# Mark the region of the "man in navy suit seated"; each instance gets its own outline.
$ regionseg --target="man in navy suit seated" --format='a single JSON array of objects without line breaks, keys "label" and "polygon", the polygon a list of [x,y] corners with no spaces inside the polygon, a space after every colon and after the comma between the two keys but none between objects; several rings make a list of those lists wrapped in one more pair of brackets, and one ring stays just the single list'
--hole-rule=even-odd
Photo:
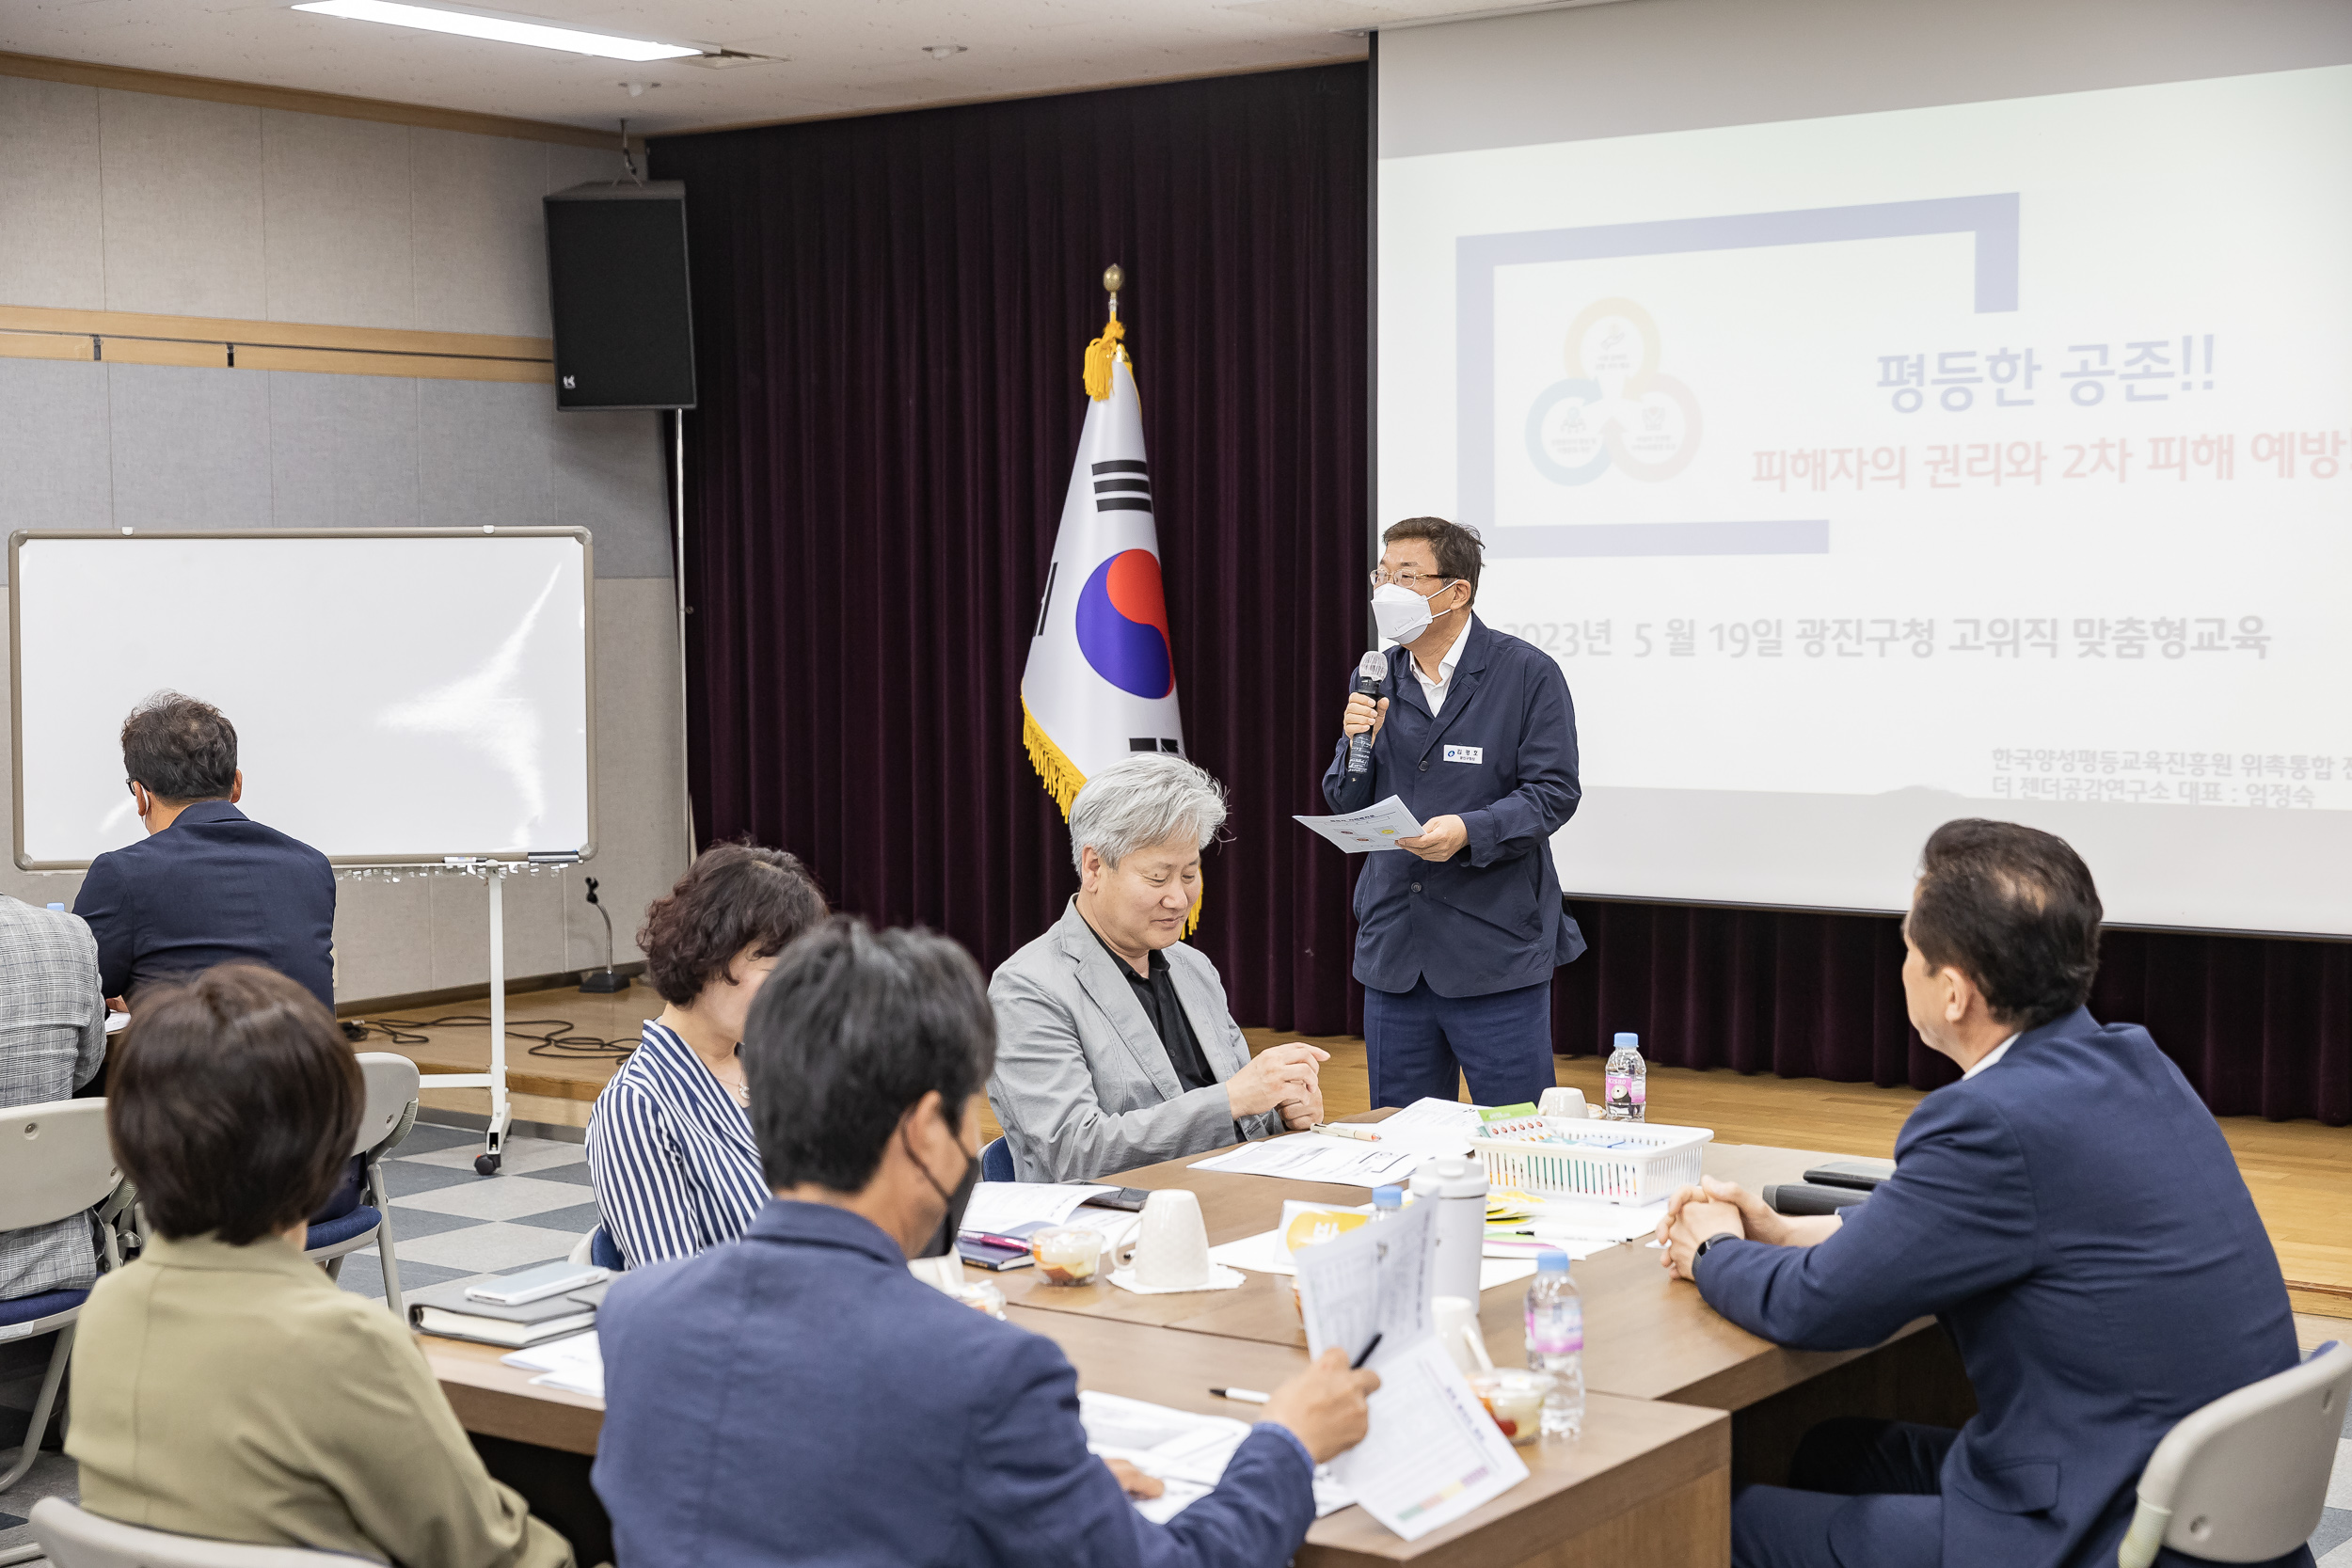
[{"label": "man in navy suit seated", "polygon": [[623,1275],[598,1315],[608,1408],[593,1473],[622,1562],[723,1568],[784,1562],[1131,1565],[1281,1564],[1298,1547],[1314,1517],[1312,1467],[1362,1437],[1375,1373],[1349,1371],[1336,1350],[1280,1387],[1213,1490],[1162,1527],[1141,1519],[1121,1484],[1154,1493],[1158,1484],[1089,1454],[1071,1366],[1052,1341],[981,1314],[914,1277],[906,1260],[959,1216],[977,1171],[979,1094],[993,1063],[994,1022],[979,971],[953,942],[923,931],[882,932],[838,917],[788,946],[754,1002],[741,1048],[765,1176],[776,1195],[738,1242]]},{"label": "man in navy suit seated", "polygon": [[[1924,1099],[1898,1139],[1896,1176],[1838,1217],[1786,1218],[1729,1182],[1683,1189],[1670,1203],[1664,1262],[1726,1318],[1780,1345],[1829,1351],[1871,1347],[1920,1315],[1939,1315],[1963,1357],[1979,1412],[1960,1431],[1842,1419],[1814,1429],[1795,1454],[1790,1487],[1748,1486],[1734,1500],[1734,1568],[2083,1568],[2114,1562],[2141,1470],[2167,1430],[2196,1407],[2296,1364],[2298,1352],[2280,1267],[2227,1143],[2183,1075],[2137,1025],[2103,1025],[2088,1012],[2103,911],[2090,872],[2065,841],[2024,826],[1973,819],[1948,822],[1930,838],[1904,929],[1907,1012],[1926,1043],[1962,1066],[1963,1078]],[[2279,1562],[2310,1564],[2304,1548]]]},{"label": "man in navy suit seated", "polygon": [[128,788],[148,838],[93,860],[73,907],[96,938],[102,986],[109,998],[129,998],[149,980],[193,974],[226,962],[249,961],[276,970],[310,990],[331,1011],[334,1006],[332,948],[336,884],[326,857],[305,844],[247,818],[236,808],[243,790],[236,731],[218,708],[175,692],[162,690],[140,704],[124,721],[121,737]]}]

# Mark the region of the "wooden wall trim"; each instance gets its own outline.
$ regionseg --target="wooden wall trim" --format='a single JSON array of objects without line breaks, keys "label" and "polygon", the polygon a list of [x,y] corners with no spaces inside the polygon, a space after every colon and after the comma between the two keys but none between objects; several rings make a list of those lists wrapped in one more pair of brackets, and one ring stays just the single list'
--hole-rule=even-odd
[{"label": "wooden wall trim", "polygon": [[0,357],[76,360],[528,383],[552,380],[552,343],[544,339],[8,306],[0,306]]},{"label": "wooden wall trim", "polygon": [[11,53],[0,52],[0,76],[10,76],[357,119],[479,135],[619,150],[616,133],[480,113]]}]

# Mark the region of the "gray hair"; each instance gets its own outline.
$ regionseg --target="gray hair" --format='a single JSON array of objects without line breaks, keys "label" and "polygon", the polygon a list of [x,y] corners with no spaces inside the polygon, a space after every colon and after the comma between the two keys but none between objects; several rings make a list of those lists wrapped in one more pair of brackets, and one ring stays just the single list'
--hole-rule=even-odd
[{"label": "gray hair", "polygon": [[1073,864],[1083,873],[1083,851],[1090,846],[1106,863],[1115,867],[1130,853],[1183,836],[1205,849],[1226,819],[1228,809],[1224,789],[1209,773],[1178,755],[1137,752],[1100,771],[1082,787],[1072,802],[1069,817]]}]

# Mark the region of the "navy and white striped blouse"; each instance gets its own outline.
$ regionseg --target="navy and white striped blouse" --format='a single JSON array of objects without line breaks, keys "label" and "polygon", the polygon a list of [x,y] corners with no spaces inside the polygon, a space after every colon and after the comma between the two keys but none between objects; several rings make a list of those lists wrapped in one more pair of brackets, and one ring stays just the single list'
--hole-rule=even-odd
[{"label": "navy and white striped blouse", "polygon": [[641,1044],[594,1102],[586,1143],[593,1185],[606,1228],[630,1269],[694,1254],[740,1235],[770,1197],[748,1115],[678,1035],[650,1020],[642,1030]]}]

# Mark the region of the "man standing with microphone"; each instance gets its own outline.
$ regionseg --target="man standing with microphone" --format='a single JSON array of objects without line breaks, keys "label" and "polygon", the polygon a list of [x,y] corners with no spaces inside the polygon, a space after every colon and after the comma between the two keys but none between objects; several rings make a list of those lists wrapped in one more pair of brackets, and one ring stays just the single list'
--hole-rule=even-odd
[{"label": "man standing with microphone", "polygon": [[1391,526],[1373,578],[1373,610],[1388,653],[1367,655],[1344,710],[1342,740],[1322,786],[1333,813],[1357,812],[1394,794],[1423,826],[1422,834],[1368,857],[1354,895],[1359,932],[1353,974],[1367,988],[1365,1016],[1372,1104],[1403,1106],[1423,1097],[1455,1099],[1457,1068],[1477,1104],[1532,1101],[1554,1083],[1550,1029],[1551,973],[1584,952],[1584,939],[1565,910],[1549,839],[1573,814],[1581,797],[1573,703],[1558,663],[1528,642],[1487,626],[1471,613],[1483,560],[1477,532],[1443,519],[1422,516]]}]

